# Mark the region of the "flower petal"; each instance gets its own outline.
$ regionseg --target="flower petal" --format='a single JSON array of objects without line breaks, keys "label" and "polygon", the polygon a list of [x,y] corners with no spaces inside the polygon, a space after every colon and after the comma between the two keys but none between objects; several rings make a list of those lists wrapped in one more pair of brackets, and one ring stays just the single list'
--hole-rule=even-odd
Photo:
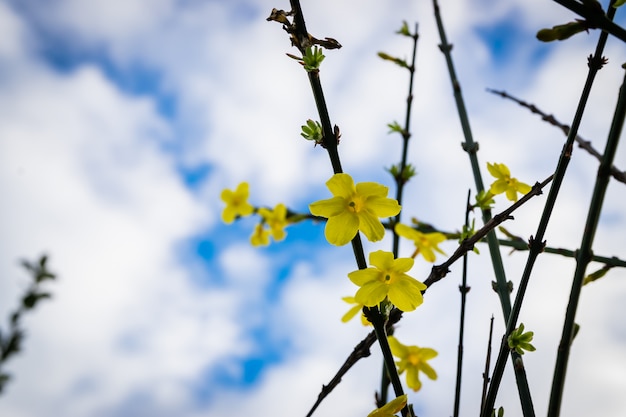
[{"label": "flower petal", "polygon": [[393,269],[394,263],[394,257],[392,252],[382,251],[384,250],[378,250],[370,253],[369,258],[369,263],[377,268],[382,271],[387,271]]},{"label": "flower petal", "polygon": [[420,369],[428,378],[432,380],[436,380],[437,378],[437,374],[435,370],[427,363],[426,362],[422,362]]},{"label": "flower petal", "polygon": [[420,380],[419,379],[419,373],[417,368],[415,367],[409,367],[407,370],[407,375],[406,379],[407,383],[408,386],[415,391],[419,391],[420,390],[422,385]]},{"label": "flower petal", "polygon": [[359,219],[355,213],[345,211],[336,216],[329,218],[325,227],[325,236],[328,242],[337,246],[343,246],[352,240],[357,234],[359,226]]},{"label": "flower petal", "polygon": [[391,284],[388,292],[389,300],[397,307],[401,310],[406,312],[415,310],[420,305],[423,303],[423,297],[420,290],[427,287],[423,284],[420,286],[418,281],[406,275],[402,277],[398,277],[397,281],[392,286]]},{"label": "flower petal", "polygon": [[411,227],[401,223],[397,223],[395,226],[395,232],[399,235],[408,239],[413,240],[417,240],[419,237],[419,232]]},{"label": "flower petal", "polygon": [[335,197],[350,198],[355,192],[355,187],[354,182],[351,176],[345,173],[339,173],[333,175],[326,183],[327,187]]},{"label": "flower petal", "polygon": [[393,261],[393,263],[392,270],[397,273],[403,273],[407,272],[413,267],[414,263],[414,259],[412,258],[399,258]]},{"label": "flower petal", "polygon": [[407,356],[408,352],[408,348],[397,340],[394,336],[388,336],[388,340],[393,356],[400,358]]},{"label": "flower petal", "polygon": [[355,284],[359,286],[362,286],[371,281],[380,281],[379,276],[380,278],[381,272],[376,268],[371,267],[364,269],[354,271],[348,274],[349,279]]},{"label": "flower petal", "polygon": [[388,198],[384,197],[375,196],[367,198],[365,203],[365,207],[372,212],[378,217],[391,217],[397,215],[401,211],[401,207],[395,199]]},{"label": "flower petal", "polygon": [[362,286],[356,293],[355,296],[356,301],[366,306],[371,307],[378,305],[387,295],[388,287],[387,285],[379,281],[371,281]]},{"label": "flower petal", "polygon": [[384,186],[381,184],[374,182],[362,182],[357,184],[356,185],[356,190],[357,194],[366,197],[386,197],[388,193],[388,187]]},{"label": "flower petal", "polygon": [[349,321],[354,317],[362,310],[361,306],[357,304],[357,305],[354,306],[346,313],[344,315],[341,319],[341,321],[345,323]]},{"label": "flower petal", "polygon": [[516,186],[517,191],[523,194],[526,194],[531,191],[532,187],[529,185],[525,183],[517,181]]},{"label": "flower petal", "polygon": [[222,219],[224,223],[229,224],[233,222],[236,216],[236,210],[230,205],[228,205],[223,209],[222,214]]},{"label": "flower petal", "polygon": [[420,354],[423,360],[425,361],[433,358],[437,356],[438,356],[438,352],[435,350],[431,348],[421,348],[420,350]]},{"label": "flower petal", "polygon": [[328,218],[338,215],[345,211],[346,205],[346,200],[341,197],[334,197],[332,198],[318,201],[310,204],[309,209],[312,215]]},{"label": "flower petal", "polygon": [[385,230],[380,220],[367,209],[365,209],[360,211],[357,215],[359,220],[359,224],[358,228],[362,231],[369,241],[374,242],[382,240],[385,234]]}]

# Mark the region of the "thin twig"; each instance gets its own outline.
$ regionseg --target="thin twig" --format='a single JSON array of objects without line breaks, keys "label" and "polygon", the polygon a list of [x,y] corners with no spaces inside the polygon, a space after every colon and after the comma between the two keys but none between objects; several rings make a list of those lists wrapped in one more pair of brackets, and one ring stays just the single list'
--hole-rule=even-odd
[{"label": "thin twig", "polygon": [[[337,372],[327,385],[323,385],[321,390],[315,403],[308,413],[306,417],[311,417],[314,412],[321,403],[333,390],[341,381],[343,376],[361,359],[370,356],[370,349],[376,340],[376,335],[374,331],[371,331],[360,343],[356,345],[351,353]],[[399,321],[402,316],[402,311],[393,308],[386,325],[387,329],[391,329],[393,325]]]},{"label": "thin twig", "polygon": [[494,316],[492,315],[490,322],[490,330],[488,340],[487,350],[485,362],[485,368],[483,374],[483,387],[481,399],[481,406],[480,410],[482,415],[484,409],[487,392],[488,385],[490,380],[489,375],[490,362],[491,358],[492,343],[494,322]]},{"label": "thin twig", "polygon": [[471,236],[463,240],[453,254],[443,263],[439,265],[433,266],[431,272],[424,282],[428,287],[445,277],[449,271],[449,267],[466,253],[473,249],[474,245],[480,241],[496,227],[505,221],[514,218],[510,215],[533,197],[542,194],[542,189],[552,181],[552,175],[540,183],[536,183],[528,193],[523,196],[515,203],[500,213],[496,214],[493,218]]},{"label": "thin twig", "polygon": [[[566,136],[569,134],[570,128],[568,125],[559,122],[553,115],[549,115],[538,108],[533,104],[528,103],[513,96],[504,91],[500,91],[491,89],[487,89],[487,91],[513,101],[526,108],[532,112],[541,116],[543,120],[561,129]],[[583,139],[579,135],[575,135],[575,140],[579,147],[583,149],[600,161],[602,160],[602,155],[592,146],[591,141]],[[626,171],[622,171],[613,164],[610,169],[611,175],[617,180],[623,183],[626,183]]]},{"label": "thin twig", "polygon": [[[397,186],[396,200],[401,204],[403,199],[403,192],[406,181],[404,177],[404,172],[407,166],[408,146],[411,135],[410,128],[410,121],[412,109],[414,77],[416,69],[417,44],[419,39],[417,22],[412,38],[413,40],[413,51],[411,64],[409,68],[410,73],[408,94],[406,101],[407,102],[405,120],[402,136],[403,141],[402,154],[398,174],[395,179]],[[399,235],[393,232],[393,251],[394,257],[397,257],[399,252]],[[395,216],[395,223],[400,223],[402,211]]]}]

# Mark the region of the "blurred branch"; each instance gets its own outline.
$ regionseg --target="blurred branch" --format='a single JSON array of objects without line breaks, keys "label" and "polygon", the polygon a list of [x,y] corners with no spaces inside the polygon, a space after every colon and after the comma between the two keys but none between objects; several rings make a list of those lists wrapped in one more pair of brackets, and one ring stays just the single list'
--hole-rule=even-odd
[{"label": "blurred branch", "polygon": [[51,294],[42,290],[41,285],[46,281],[55,279],[55,275],[50,272],[47,268],[47,256],[43,255],[37,263],[31,263],[25,260],[21,262],[22,266],[29,272],[33,280],[22,297],[20,306],[15,311],[10,314],[9,325],[9,330],[6,332],[0,331],[0,394],[2,393],[5,385],[10,379],[10,375],[2,371],[3,364],[10,358],[21,351],[23,341],[25,333],[20,324],[20,320],[24,312],[34,309],[40,300],[51,298]]}]

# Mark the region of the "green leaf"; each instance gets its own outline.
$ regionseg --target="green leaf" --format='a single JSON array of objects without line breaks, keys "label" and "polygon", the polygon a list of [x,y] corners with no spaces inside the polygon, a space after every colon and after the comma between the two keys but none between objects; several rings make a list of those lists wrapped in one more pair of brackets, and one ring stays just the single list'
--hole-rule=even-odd
[{"label": "green leaf", "polygon": [[311,119],[306,120],[306,125],[302,125],[301,128],[302,129],[301,136],[308,140],[314,141],[317,144],[321,144],[323,140],[323,136],[322,127],[320,123]]},{"label": "green leaf", "polygon": [[325,57],[323,54],[323,49],[317,47],[319,46],[314,46],[314,48],[307,47],[305,51],[305,54],[302,59],[304,67],[307,72],[318,71],[320,67],[321,63]]},{"label": "green leaf", "polygon": [[524,332],[524,324],[520,322],[520,326],[511,333],[507,339],[508,346],[511,350],[515,350],[518,354],[523,355],[527,351],[535,351],[536,349],[530,342],[533,340],[534,334],[533,332]]},{"label": "green leaf", "polygon": [[397,31],[396,30],[396,34],[398,34],[409,37],[410,37],[414,36],[410,33],[408,25],[406,21],[403,21],[402,27]]},{"label": "green leaf", "polygon": [[597,280],[605,276],[608,271],[613,267],[609,265],[605,265],[605,266],[598,270],[586,276],[583,281],[583,286],[589,284],[589,283]]},{"label": "green leaf", "polygon": [[612,7],[617,8],[625,4],[626,2],[626,0],[617,0],[613,3]]},{"label": "green leaf", "polygon": [[406,61],[396,57],[394,57],[386,53],[382,52],[378,52],[378,56],[383,59],[386,60],[393,62],[398,65],[402,67],[410,70],[411,69],[409,65],[408,65]]}]

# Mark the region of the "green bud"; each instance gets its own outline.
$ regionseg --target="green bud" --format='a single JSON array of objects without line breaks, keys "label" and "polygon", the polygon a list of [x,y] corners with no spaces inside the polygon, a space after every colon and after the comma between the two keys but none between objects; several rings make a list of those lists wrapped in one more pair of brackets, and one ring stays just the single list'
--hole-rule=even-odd
[{"label": "green bud", "polygon": [[528,332],[524,333],[524,324],[520,322],[520,326],[511,333],[507,339],[508,346],[511,350],[515,350],[518,354],[523,355],[527,351],[534,351],[537,349],[530,343],[533,339],[534,333],[532,332]]},{"label": "green bud", "polygon": [[322,127],[319,122],[309,119],[306,121],[306,125],[302,125],[301,128],[302,129],[301,136],[308,140],[314,141],[317,144],[322,144],[323,138]]}]

